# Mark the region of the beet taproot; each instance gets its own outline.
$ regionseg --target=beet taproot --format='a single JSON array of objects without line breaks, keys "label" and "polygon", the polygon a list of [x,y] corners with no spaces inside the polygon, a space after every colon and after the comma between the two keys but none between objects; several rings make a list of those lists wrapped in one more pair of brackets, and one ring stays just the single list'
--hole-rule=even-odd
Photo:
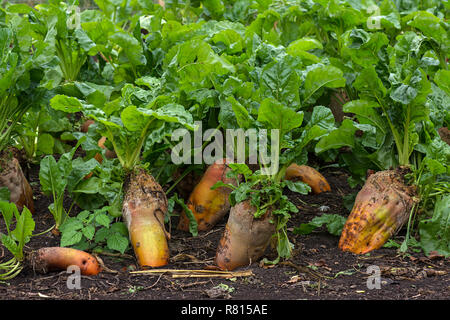
[{"label": "beet taproot", "polygon": [[415,187],[406,185],[403,178],[403,174],[398,170],[384,170],[370,175],[367,179],[363,187],[356,196],[354,205],[344,226],[339,243],[339,248],[344,251],[348,251],[357,254],[364,254],[381,247],[387,240],[393,236],[401,229],[408,219],[415,202],[418,201]]},{"label": "beet taproot", "polygon": [[[201,179],[190,195],[187,204],[188,208],[191,210],[197,222],[199,231],[205,231],[209,230],[214,226],[229,212],[230,208],[229,196],[232,190],[226,187],[220,187],[215,189],[211,189],[217,182],[221,181],[227,184],[237,185],[236,179],[227,178],[226,175],[231,170],[228,165],[230,160],[224,159],[220,159],[208,167]],[[189,229],[189,221],[185,213],[183,211],[180,216],[178,227],[179,230],[188,231]]]},{"label": "beet taproot", "polygon": [[20,211],[21,211],[25,205],[30,210],[31,214],[35,212],[33,196],[33,191],[30,185],[23,172],[19,162],[16,158],[8,154],[8,152],[3,152],[0,156],[0,187],[5,187],[9,189],[10,193],[10,201],[16,204],[16,205]]},{"label": "beet taproot", "polygon": [[298,165],[293,163],[286,169],[285,176],[285,180],[289,180],[296,181],[300,180],[310,186],[313,193],[317,194],[319,193],[331,191],[331,187],[325,177],[319,172],[315,169],[309,166],[305,165]]},{"label": "beet taproot", "polygon": [[46,273],[53,271],[67,270],[68,267],[74,265],[80,268],[81,275],[96,275],[102,271],[102,269],[97,259],[92,255],[84,251],[76,249],[64,247],[44,247],[26,254],[26,260],[33,270],[39,273]]},{"label": "beet taproot", "polygon": [[254,218],[257,208],[250,204],[250,200],[246,200],[237,204],[231,208],[228,220],[216,251],[215,263],[220,269],[230,271],[240,267],[247,266],[261,258],[269,244],[272,237],[276,230],[276,224],[274,223],[271,209],[269,208],[262,217]]},{"label": "beet taproot", "polygon": [[160,267],[168,264],[169,260],[169,252],[168,241],[170,237],[169,233],[165,230],[164,221],[164,216],[168,209],[168,203],[166,195],[162,188],[154,178],[143,169],[135,169],[127,178],[124,184],[125,197],[123,202],[122,215],[129,231],[129,237],[139,264],[142,267]]}]

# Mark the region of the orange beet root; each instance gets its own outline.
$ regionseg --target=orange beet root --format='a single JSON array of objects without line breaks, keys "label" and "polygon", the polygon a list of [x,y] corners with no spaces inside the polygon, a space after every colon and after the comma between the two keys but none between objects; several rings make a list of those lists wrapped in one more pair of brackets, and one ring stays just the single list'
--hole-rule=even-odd
[{"label": "orange beet root", "polygon": [[66,270],[70,266],[75,265],[79,267],[82,275],[96,275],[101,272],[102,269],[95,257],[88,253],[77,249],[61,247],[44,247],[46,248],[41,248],[28,254],[27,259],[34,270],[40,273],[46,273],[50,271]]},{"label": "orange beet root", "polygon": [[[236,185],[236,181],[225,176],[231,170],[228,165],[228,159],[223,160],[219,160],[210,166],[208,168],[200,181],[193,190],[187,202],[188,208],[192,211],[197,222],[199,231],[205,231],[209,230],[228,213],[230,209],[229,196],[231,189],[226,187],[221,187],[213,190],[210,188],[220,181]],[[180,230],[189,231],[189,221],[184,212],[181,213],[178,228]]]},{"label": "orange beet root", "polygon": [[313,193],[317,194],[323,192],[331,191],[331,188],[328,182],[323,175],[313,168],[305,165],[298,165],[294,163],[287,168],[285,175],[285,180],[298,180],[302,181],[310,186],[313,192]]}]

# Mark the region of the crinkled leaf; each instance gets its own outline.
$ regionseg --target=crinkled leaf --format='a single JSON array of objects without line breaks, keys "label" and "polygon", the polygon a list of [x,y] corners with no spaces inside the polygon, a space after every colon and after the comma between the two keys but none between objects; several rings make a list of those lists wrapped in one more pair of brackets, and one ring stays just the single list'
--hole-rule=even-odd
[{"label": "crinkled leaf", "polygon": [[260,84],[263,97],[271,97],[288,106],[296,110],[300,106],[299,89],[300,82],[299,77],[295,70],[299,67],[300,62],[291,57],[287,56],[280,61],[274,61],[266,65],[263,69],[260,76]]},{"label": "crinkled leaf", "polygon": [[77,244],[82,240],[83,234],[81,231],[71,229],[61,234],[60,246],[63,247],[67,247],[72,246]]},{"label": "crinkled leaf", "polygon": [[98,53],[99,49],[94,41],[90,38],[86,32],[86,31],[81,28],[77,28],[74,32],[74,34],[80,45],[83,50],[88,54],[92,56],[93,56]]},{"label": "crinkled leaf", "polygon": [[209,44],[199,39],[194,39],[182,43],[170,49],[165,58],[165,65],[171,70],[170,75],[170,82],[175,83],[182,88],[202,87],[209,83],[211,74],[222,75],[235,72],[235,67],[224,58],[217,55],[212,49]]},{"label": "crinkled leaf", "polygon": [[87,225],[82,229],[82,233],[88,240],[92,240],[94,238],[95,232],[95,227],[92,225]]},{"label": "crinkled leaf", "polygon": [[[82,229],[84,225],[80,218],[80,215],[83,213],[80,213],[79,216],[75,217],[67,217],[67,218],[64,222],[59,228],[59,231],[63,234],[67,232],[73,231],[77,231]],[[88,213],[90,213],[87,211],[83,211]]]},{"label": "crinkled leaf", "polygon": [[116,232],[114,232],[109,235],[106,240],[107,244],[107,247],[112,250],[118,251],[122,253],[124,253],[128,246],[129,242],[128,238]]},{"label": "crinkled leaf", "polygon": [[109,228],[110,224],[110,218],[105,214],[99,214],[95,216],[95,221],[102,226]]},{"label": "crinkled leaf", "polygon": [[414,71],[413,76],[408,77],[408,81],[403,83],[396,87],[391,91],[390,96],[393,100],[401,103],[405,105],[412,103],[416,104],[416,105],[424,103],[428,94],[431,92],[431,87],[430,83],[427,79],[426,74],[422,70],[418,69]]},{"label": "crinkled leaf", "polygon": [[435,128],[439,128],[445,126],[447,120],[447,124],[450,118],[450,95],[447,94],[437,86],[432,83],[431,88],[432,92],[427,96],[427,101],[425,105],[428,110],[429,108],[429,117]]},{"label": "crinkled leaf", "polygon": [[128,235],[128,229],[124,222],[117,222],[115,223],[113,223],[110,228],[112,232],[116,232],[125,237],[129,236]]},{"label": "crinkled leaf", "polygon": [[342,50],[341,55],[346,60],[349,56],[353,62],[365,68],[377,64],[380,59],[380,50],[390,42],[386,34],[380,32],[370,33],[362,29],[354,29],[347,31],[347,41]]},{"label": "crinkled leaf", "polygon": [[408,22],[409,25],[422,31],[426,36],[431,38],[435,40],[444,50],[448,49],[449,45],[448,31],[441,24],[441,19],[440,19],[431,13],[427,11],[418,11],[413,14],[413,19]]}]

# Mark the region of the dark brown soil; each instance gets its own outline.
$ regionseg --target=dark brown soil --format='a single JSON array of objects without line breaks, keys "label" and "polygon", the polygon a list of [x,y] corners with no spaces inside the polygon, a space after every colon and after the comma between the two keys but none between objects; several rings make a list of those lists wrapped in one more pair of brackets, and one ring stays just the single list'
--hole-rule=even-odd
[{"label": "dark brown soil", "polygon": [[[296,300],[448,300],[450,296],[449,260],[439,257],[429,258],[420,253],[400,255],[395,248],[383,248],[363,256],[343,252],[338,249],[338,237],[330,235],[324,227],[308,235],[295,235],[291,231],[301,223],[308,222],[314,217],[327,212],[347,216],[350,211],[344,206],[343,197],[357,191],[350,188],[347,183],[347,175],[339,169],[330,168],[323,171],[332,188],[332,192],[316,195],[287,194],[301,211],[289,222],[289,236],[295,247],[292,259],[275,265],[263,266],[256,262],[237,271],[251,271],[251,275],[227,279],[221,278],[174,278],[170,273],[156,274],[130,274],[130,270],[136,270],[136,262],[131,251],[120,257],[100,255],[108,268],[116,272],[104,271],[97,276],[81,276],[81,289],[68,289],[67,285],[69,274],[64,271],[44,275],[36,274],[29,268],[25,268],[17,277],[5,284],[0,284],[0,300],[190,300]],[[195,237],[172,228],[170,245],[171,261],[166,269],[202,269],[213,264],[216,248],[226,221],[226,219],[210,231]],[[51,201],[40,193],[37,167],[33,166],[28,174],[35,193],[35,208],[36,233],[46,230],[53,224],[53,218],[47,208]],[[27,250],[59,245],[59,239],[50,232],[33,238],[27,245]],[[369,289],[367,285],[369,275],[367,271],[369,266],[379,266],[381,273],[381,289]],[[268,251],[266,257],[273,260],[276,256],[273,251]],[[4,229],[3,219],[0,221],[0,231]],[[402,241],[402,233],[395,239]],[[176,226],[178,221],[173,221],[172,226]]]},{"label": "dark brown soil", "polygon": [[448,144],[450,145],[450,130],[446,127],[441,127],[438,131],[440,136],[444,142],[445,141]]}]

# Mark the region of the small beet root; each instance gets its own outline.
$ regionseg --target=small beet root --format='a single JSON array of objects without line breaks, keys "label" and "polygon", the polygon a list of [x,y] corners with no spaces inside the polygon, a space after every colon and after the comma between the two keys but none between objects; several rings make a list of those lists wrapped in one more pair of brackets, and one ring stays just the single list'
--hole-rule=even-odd
[{"label": "small beet root", "polygon": [[97,259],[89,253],[77,249],[62,247],[44,247],[26,254],[26,258],[25,259],[34,271],[44,274],[53,271],[61,271],[66,270],[70,266],[76,266],[80,268],[80,273],[83,275],[96,275],[102,271],[102,269]]},{"label": "small beet root", "polygon": [[305,165],[298,165],[294,163],[287,168],[285,175],[285,179],[294,181],[299,180],[309,185],[313,193],[317,194],[319,193],[331,191],[331,188],[328,182],[323,175],[319,173],[316,169]]}]

